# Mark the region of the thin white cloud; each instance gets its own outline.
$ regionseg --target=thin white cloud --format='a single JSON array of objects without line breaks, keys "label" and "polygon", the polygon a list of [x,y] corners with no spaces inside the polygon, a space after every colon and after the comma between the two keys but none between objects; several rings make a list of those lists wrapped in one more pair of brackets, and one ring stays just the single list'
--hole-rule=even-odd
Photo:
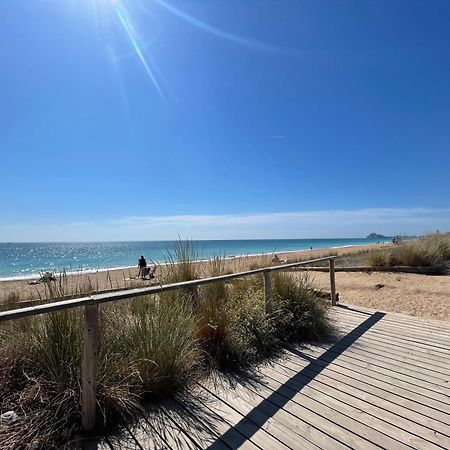
[{"label": "thin white cloud", "polygon": [[390,235],[400,233],[419,234],[437,230],[450,230],[450,208],[439,209],[427,208],[369,208],[371,209],[304,211],[293,212],[204,215],[131,216],[104,220],[94,220],[76,221],[54,224],[43,223],[33,224],[0,224],[0,241],[60,241],[83,240],[150,240],[175,239],[179,235],[196,239],[304,238],[337,237],[361,237],[373,231]]},{"label": "thin white cloud", "polygon": [[254,225],[287,223],[318,224],[330,221],[346,221],[360,223],[395,223],[400,220],[410,219],[427,221],[431,218],[446,217],[450,216],[450,209],[411,208],[407,209],[381,208],[346,210],[330,210],[314,211],[271,213],[234,214],[224,215],[184,215],[162,216],[132,216],[110,221],[109,223],[134,226],[146,226],[159,224],[163,225],[197,225],[204,226],[227,225]]}]

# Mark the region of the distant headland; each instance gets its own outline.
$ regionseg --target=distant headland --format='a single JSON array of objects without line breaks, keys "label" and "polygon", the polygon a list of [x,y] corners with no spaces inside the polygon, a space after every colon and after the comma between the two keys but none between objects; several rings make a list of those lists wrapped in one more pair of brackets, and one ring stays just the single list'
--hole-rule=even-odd
[{"label": "distant headland", "polygon": [[368,235],[367,234],[367,239],[384,239],[388,238],[387,236],[373,232]]}]

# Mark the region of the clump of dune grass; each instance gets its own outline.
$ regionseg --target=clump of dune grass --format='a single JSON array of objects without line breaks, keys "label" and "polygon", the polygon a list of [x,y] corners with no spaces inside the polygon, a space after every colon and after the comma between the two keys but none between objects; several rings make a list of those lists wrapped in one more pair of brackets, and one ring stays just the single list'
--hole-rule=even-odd
[{"label": "clump of dune grass", "polygon": [[165,301],[161,299],[148,297],[135,299],[135,311],[129,317],[128,322],[124,328],[121,345],[123,350],[127,353],[128,365],[132,373],[132,381],[138,388],[139,395],[145,395],[149,394],[159,396],[173,391],[185,383],[195,367],[200,361],[199,353],[200,351],[195,332],[196,318],[192,310],[186,302]]},{"label": "clump of dune grass", "polygon": [[[197,319],[196,326],[198,339],[205,351],[213,358],[221,351],[226,333],[226,320],[225,309],[228,298],[228,291],[226,283],[222,281],[201,286],[195,312]],[[209,277],[217,277],[225,274],[225,258],[219,256],[211,259],[206,268],[206,275]]]},{"label": "clump of dune grass", "polygon": [[[187,385],[212,368],[227,369],[238,366],[247,366],[271,354],[286,343],[307,339],[318,339],[330,329],[326,308],[316,296],[308,279],[291,274],[273,273],[273,295],[274,311],[270,316],[265,313],[263,281],[260,275],[202,286],[198,289],[186,289],[100,306],[100,325],[97,386],[98,424],[102,426],[112,423],[120,416],[136,414],[148,398],[166,396]],[[17,423],[0,429],[0,449],[10,450],[21,447],[32,449],[58,447],[79,432],[81,392],[82,309],[72,309],[20,320],[0,325],[0,410],[15,410],[19,416]],[[180,242],[163,279],[165,283],[197,279],[200,275],[196,251],[191,242]],[[216,277],[226,272],[225,257],[211,259],[206,275]],[[49,295],[71,294],[58,285]]]},{"label": "clump of dune grass", "polygon": [[190,240],[184,240],[178,239],[175,244],[174,254],[169,252],[166,261],[166,272],[164,278],[164,282],[168,284],[192,280],[198,278],[198,266],[195,261],[198,261],[198,253],[195,244]]},{"label": "clump of dune grass", "polygon": [[318,301],[318,297],[309,274],[304,273],[294,278],[292,274],[284,272],[276,272],[273,275],[274,306],[277,313],[277,329],[284,342],[296,342],[304,340],[317,340],[331,331],[331,326],[327,314],[328,305],[322,301]]},{"label": "clump of dune grass", "polygon": [[17,423],[0,428],[0,449],[24,448],[52,448],[60,441],[69,438],[75,430],[79,417],[79,389],[78,376],[80,360],[80,351],[79,320],[73,321],[73,311],[65,311],[40,317],[25,319],[2,326],[2,345],[0,351],[0,385],[1,411],[14,410],[19,416]]},{"label": "clump of dune grass", "polygon": [[223,368],[233,366],[250,365],[270,355],[288,342],[298,342],[302,340],[319,339],[331,330],[326,304],[319,300],[307,275],[296,278],[292,273],[273,272],[273,313],[269,316],[265,313],[264,294],[262,276],[256,276],[237,280],[230,284],[226,305],[222,313],[225,317],[225,324],[223,336],[223,343],[217,356],[217,365]]},{"label": "clump of dune grass", "polygon": [[382,268],[384,269],[389,267],[392,265],[391,254],[389,250],[385,249],[381,250],[376,250],[368,252],[366,256],[367,260],[367,264],[371,267],[378,268]]},{"label": "clump of dune grass", "polygon": [[[184,240],[178,239],[175,244],[174,254],[168,252],[165,269],[161,279],[161,284],[170,284],[193,280],[199,278],[198,254],[195,244],[190,240]],[[161,297],[168,301],[182,300],[195,304],[198,299],[198,291],[197,287],[188,287],[182,289],[164,293]]]},{"label": "clump of dune grass", "polygon": [[450,236],[436,233],[419,239],[403,241],[397,244],[391,246],[387,249],[371,251],[367,256],[367,261],[370,266],[378,268],[387,268],[395,266],[424,267],[433,268],[436,273],[443,273],[448,269],[450,261]]}]

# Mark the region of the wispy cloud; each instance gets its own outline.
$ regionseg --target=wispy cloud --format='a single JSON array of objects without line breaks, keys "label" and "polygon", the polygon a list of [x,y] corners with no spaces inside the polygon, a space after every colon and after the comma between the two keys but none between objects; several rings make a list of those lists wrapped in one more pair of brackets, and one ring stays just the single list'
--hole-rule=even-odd
[{"label": "wispy cloud", "polygon": [[283,135],[270,135],[269,137],[272,139],[287,139],[287,136]]},{"label": "wispy cloud", "polygon": [[268,213],[254,213],[211,215],[205,214],[150,216],[130,216],[100,220],[69,221],[62,224],[41,223],[37,224],[0,224],[0,241],[27,241],[34,240],[45,241],[78,240],[149,240],[174,239],[178,235],[200,239],[301,238],[330,237],[353,237],[363,236],[373,231],[391,235],[401,233],[417,234],[440,230],[450,230],[450,208],[441,209],[423,208],[372,208],[368,209],[303,211]]}]

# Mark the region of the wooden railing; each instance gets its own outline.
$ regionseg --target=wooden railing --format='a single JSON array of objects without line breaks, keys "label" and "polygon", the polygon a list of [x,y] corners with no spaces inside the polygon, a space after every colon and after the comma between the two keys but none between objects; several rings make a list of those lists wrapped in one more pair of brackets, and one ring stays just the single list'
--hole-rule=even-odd
[{"label": "wooden railing", "polygon": [[331,305],[336,305],[335,274],[335,256],[329,256],[305,261],[268,267],[242,272],[176,283],[127,290],[125,291],[97,294],[75,299],[61,301],[2,312],[0,312],[0,322],[14,320],[26,317],[39,315],[79,307],[84,307],[83,353],[81,370],[82,378],[82,429],[89,432],[95,427],[96,411],[96,393],[97,359],[98,338],[99,332],[98,309],[100,304],[166,292],[189,287],[193,287],[241,278],[263,273],[264,283],[265,310],[268,315],[273,312],[271,271],[283,271],[306,265],[323,261],[329,261],[330,284],[331,290]]}]

